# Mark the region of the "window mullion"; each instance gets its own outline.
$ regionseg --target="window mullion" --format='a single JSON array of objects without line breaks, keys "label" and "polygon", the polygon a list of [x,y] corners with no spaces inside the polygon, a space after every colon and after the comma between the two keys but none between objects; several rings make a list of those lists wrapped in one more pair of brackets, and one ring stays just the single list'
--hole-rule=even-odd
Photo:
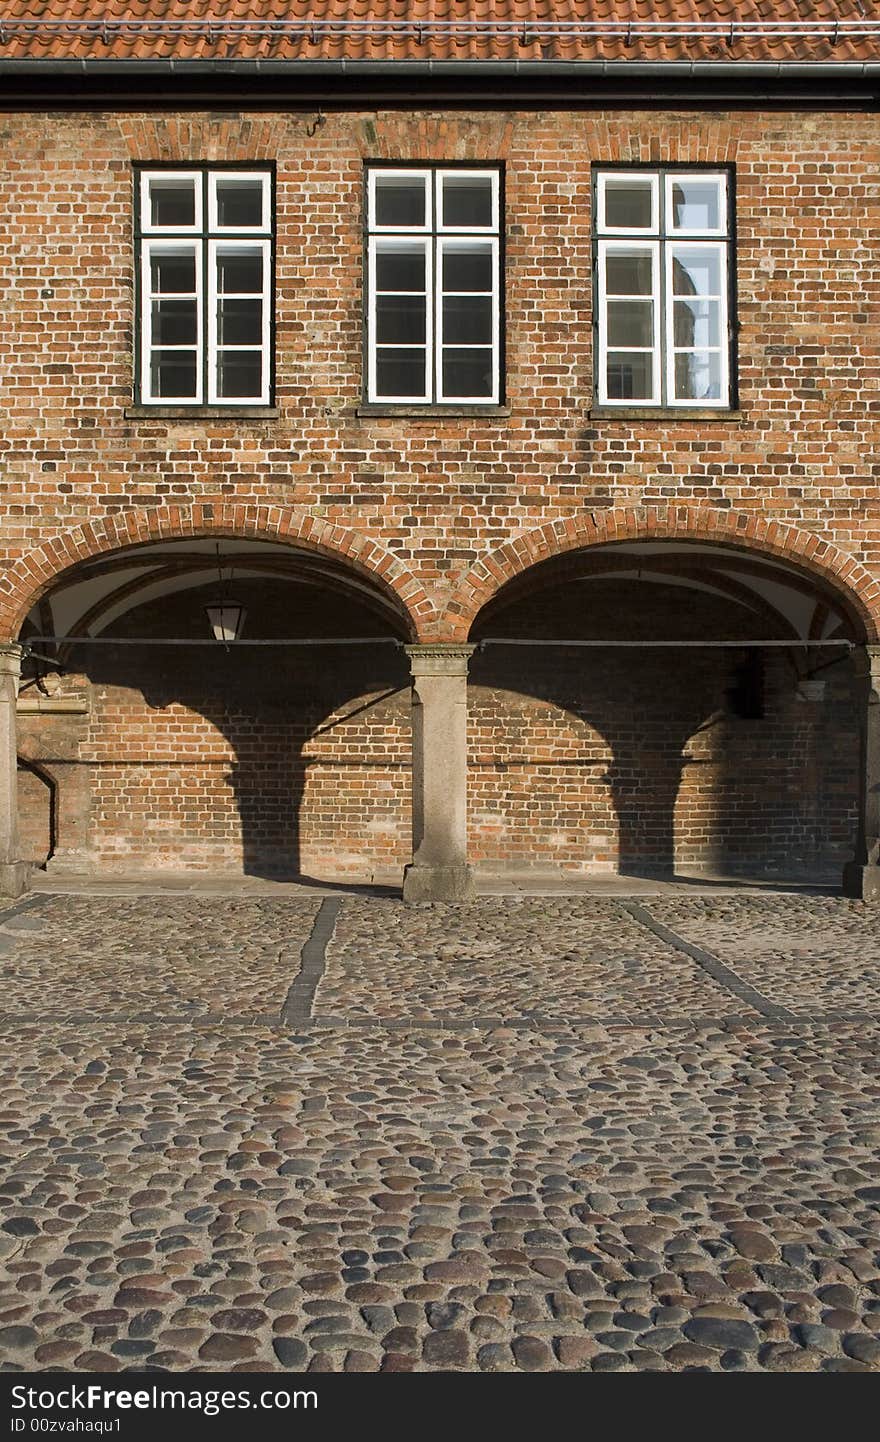
[{"label": "window mullion", "polygon": [[501,396],[500,356],[501,350],[501,280],[500,257],[500,235],[495,235],[491,241],[492,264],[491,349],[491,399],[493,403],[499,403]]},{"label": "window mullion", "polygon": [[435,405],[443,393],[443,372],[440,367],[443,356],[443,253],[440,246],[440,237],[435,230],[433,235],[428,235],[426,243],[428,250],[424,267],[424,282],[426,289],[424,300],[424,325],[426,329],[426,355],[424,366],[428,404]]},{"label": "window mullion", "polygon": [[721,402],[729,405],[731,392],[730,377],[730,359],[731,351],[729,327],[729,260],[730,256],[729,241],[723,241],[718,244],[720,281],[719,290],[719,319],[718,340],[720,359]]},{"label": "window mullion", "polygon": [[673,246],[669,239],[664,238],[661,242],[662,256],[662,264],[661,268],[663,343],[661,354],[662,358],[662,383],[661,404],[669,406],[676,400],[675,384],[674,307],[673,262]]},{"label": "window mullion", "polygon": [[151,257],[151,246],[149,241],[144,239],[141,243],[140,265],[141,347],[140,357],[141,373],[141,395],[152,401],[152,381],[151,360],[152,340]]},{"label": "window mullion", "polygon": [[[376,239],[370,235],[368,240],[367,257],[367,305],[366,322],[367,344],[367,367],[368,371],[367,390],[368,400],[375,403],[377,391],[376,291]],[[372,176],[370,182],[372,188]]]},{"label": "window mullion", "polygon": [[217,281],[218,261],[218,241],[214,239],[207,239],[205,245],[207,256],[206,272],[205,304],[206,308],[205,323],[200,329],[204,338],[206,389],[205,394],[209,404],[216,404],[219,400],[218,380],[219,372],[219,355],[217,339],[219,298]]},{"label": "window mullion", "polygon": [[442,398],[442,350],[443,336],[442,307],[443,301],[442,248],[439,236],[436,232],[425,241],[430,251],[426,259],[426,342],[426,364],[427,394],[429,403],[438,403]]},{"label": "window mullion", "polygon": [[669,368],[675,364],[672,343],[674,334],[670,314],[671,274],[668,269],[666,171],[662,167],[657,174],[658,238],[657,244],[658,252],[654,268],[659,294],[655,303],[656,319],[655,345],[660,348],[655,363],[655,374],[660,387],[656,402],[662,407],[668,406],[670,397],[674,394],[674,375]]},{"label": "window mullion", "polygon": [[430,293],[426,296],[426,376],[429,380],[427,391],[429,403],[440,403],[443,394],[442,375],[443,320],[442,315],[443,296],[442,251],[440,232],[442,193],[441,171],[434,169],[428,189],[431,211],[427,218],[429,230],[428,245],[431,253],[426,257],[426,285]]},{"label": "window mullion", "polygon": [[261,403],[268,404],[271,398],[271,306],[273,298],[272,280],[273,276],[271,241],[263,241],[260,248],[263,259],[262,322],[261,333],[262,340],[261,349]]},{"label": "window mullion", "polygon": [[216,393],[216,373],[212,378],[210,348],[206,338],[206,321],[209,329],[216,324],[216,300],[211,298],[211,268],[217,266],[210,238],[209,173],[206,169],[202,176],[202,264],[199,270],[201,281],[201,292],[197,302],[198,325],[197,340],[200,350],[198,372],[201,378],[201,401],[211,404]]}]

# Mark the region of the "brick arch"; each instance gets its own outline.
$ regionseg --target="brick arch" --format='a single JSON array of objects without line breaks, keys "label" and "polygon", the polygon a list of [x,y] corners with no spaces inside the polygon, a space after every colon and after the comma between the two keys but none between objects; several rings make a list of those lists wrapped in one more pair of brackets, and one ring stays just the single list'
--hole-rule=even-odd
[{"label": "brick arch", "polygon": [[750,514],[699,508],[658,506],[585,513],[547,524],[516,537],[478,559],[459,583],[446,610],[446,630],[451,640],[465,640],[482,606],[495,597],[506,583],[541,562],[573,550],[619,542],[669,539],[712,542],[734,546],[778,559],[814,577],[843,600],[862,627],[867,642],[880,640],[880,582],[857,560],[810,531]]},{"label": "brick arch", "polygon": [[419,640],[434,610],[424,588],[390,552],[364,533],[300,511],[292,511],[279,506],[237,503],[226,498],[206,499],[187,505],[172,505],[132,510],[84,524],[55,536],[11,563],[0,578],[0,640],[15,640],[30,609],[71,566],[109,553],[145,543],[210,537],[259,540],[286,543],[342,561],[394,599],[410,640]]}]

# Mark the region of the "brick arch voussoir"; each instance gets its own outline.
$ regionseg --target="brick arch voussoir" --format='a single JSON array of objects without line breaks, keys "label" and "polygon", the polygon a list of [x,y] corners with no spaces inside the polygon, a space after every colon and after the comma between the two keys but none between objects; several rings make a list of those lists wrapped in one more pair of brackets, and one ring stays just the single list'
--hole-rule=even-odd
[{"label": "brick arch voussoir", "polygon": [[70,567],[125,548],[147,543],[202,538],[255,539],[298,546],[343,562],[395,598],[408,639],[418,641],[431,629],[434,607],[420,582],[381,544],[364,533],[309,514],[275,506],[229,502],[225,499],[128,511],[60,533],[11,563],[0,578],[0,640],[15,640],[30,609]]},{"label": "brick arch voussoir", "polygon": [[535,565],[570,551],[625,541],[670,540],[724,543],[790,563],[841,597],[862,627],[865,642],[876,643],[880,638],[880,581],[852,556],[813,533],[788,524],[742,513],[675,507],[651,507],[585,514],[546,524],[514,538],[479,559],[460,581],[446,609],[444,630],[451,640],[465,640],[481,609],[510,581]]}]

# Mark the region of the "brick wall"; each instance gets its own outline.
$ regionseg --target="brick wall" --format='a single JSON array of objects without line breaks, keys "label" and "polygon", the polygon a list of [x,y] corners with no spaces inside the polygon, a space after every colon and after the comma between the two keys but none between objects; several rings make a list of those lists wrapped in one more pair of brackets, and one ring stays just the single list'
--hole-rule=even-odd
[{"label": "brick wall", "polygon": [[[874,114],[741,112],[724,114],[331,113],[313,138],[306,135],[309,116],[85,114],[5,116],[0,123],[5,162],[0,177],[0,295],[5,321],[0,341],[0,565],[53,535],[130,510],[212,496],[295,509],[370,535],[425,585],[440,618],[453,582],[479,558],[520,532],[613,508],[668,503],[786,521],[816,533],[872,567],[880,560],[876,491],[877,344],[880,123]],[[634,160],[736,165],[741,419],[592,422],[590,163]],[[505,161],[508,418],[413,421],[357,416],[361,379],[361,181],[363,160],[373,157]],[[131,162],[212,160],[278,162],[277,418],[273,421],[125,419],[132,388],[133,304]]]},{"label": "brick wall", "polygon": [[[851,662],[830,667],[822,702],[800,700],[793,656],[787,649],[764,651],[764,717],[755,720],[734,715],[730,694],[746,652],[737,650],[530,649],[487,647],[472,663],[470,697],[470,823],[472,860],[489,868],[520,870],[537,865],[573,872],[654,871],[675,865],[729,871],[835,872],[851,854],[855,834],[858,743]],[[489,635],[638,639],[760,639],[774,634],[765,621],[729,602],[655,583],[596,581],[551,589],[502,611],[487,627]]]},{"label": "brick wall", "polygon": [[[356,558],[396,588],[422,637],[461,638],[496,578],[559,545],[638,531],[643,515],[659,534],[719,534],[835,571],[859,592],[861,615],[880,616],[877,474],[880,122],[874,114],[743,110],[729,113],[334,112],[312,137],[309,115],[90,113],[4,115],[0,121],[0,308],[0,623],[8,633],[55,569],[104,545],[213,527],[226,533],[285,531]],[[389,677],[351,672],[311,709],[262,716],[260,740],[245,710],[208,688],[152,705],[132,677],[94,680],[88,734],[79,740],[79,770],[89,767],[90,837],[102,860],[120,862],[140,854],[172,864],[215,864],[237,853],[247,827],[258,865],[299,848],[310,864],[406,855],[406,714],[399,698],[334,728],[345,742],[321,742],[304,772],[301,746],[317,720],[382,690]],[[724,162],[736,165],[740,415],[709,420],[591,418],[592,364],[590,162]],[[510,416],[414,419],[361,416],[361,166],[371,159],[503,161],[506,167],[506,378]],[[277,419],[131,417],[133,342],[132,161],[277,163]],[[567,866],[612,865],[618,845],[608,794],[616,787],[628,817],[646,802],[635,783],[654,724],[643,709],[652,688],[659,708],[665,668],[654,686],[609,657],[608,688],[641,722],[614,763],[589,714],[596,678],[572,664],[570,707],[542,681],[501,672],[475,672],[475,841],[478,858],[515,860],[533,854],[536,822],[548,856]],[[759,834],[773,855],[814,853],[818,815],[825,845],[846,850],[851,809],[850,712],[837,679],[821,722],[791,696],[778,661],[767,678],[776,760],[752,723],[718,722],[687,741],[677,812],[681,857],[716,854],[721,843],[747,860]],[[634,865],[669,851],[668,815],[686,727],[680,717],[653,746],[665,796],[642,816]],[[696,663],[695,693],[712,709],[724,681],[715,662]],[[261,802],[245,823],[229,807],[243,765]],[[309,820],[293,838],[289,810],[276,800],[302,786]],[[387,766],[367,768],[379,722],[392,733]],[[515,693],[505,722],[480,699],[485,688]],[[31,774],[22,780],[28,815],[44,806],[46,786]],[[785,797],[796,781],[812,798],[786,817]],[[40,717],[24,727],[38,751],[50,722]],[[753,788],[753,822],[741,824],[745,778]],[[562,780],[588,762],[589,791]],[[169,805],[187,793],[192,799],[169,826]],[[820,759],[789,769],[810,748]]]}]

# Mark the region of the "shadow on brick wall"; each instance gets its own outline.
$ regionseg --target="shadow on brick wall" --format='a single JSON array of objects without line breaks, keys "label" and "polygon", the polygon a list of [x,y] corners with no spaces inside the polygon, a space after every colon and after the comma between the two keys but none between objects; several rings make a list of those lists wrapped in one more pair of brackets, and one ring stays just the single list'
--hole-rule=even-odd
[{"label": "shadow on brick wall", "polygon": [[[829,668],[824,696],[813,704],[799,694],[797,666],[787,649],[572,648],[489,645],[472,661],[470,699],[472,856],[482,866],[551,867],[656,876],[689,869],[736,873],[828,874],[851,853],[855,829],[858,746],[853,670],[848,660]],[[495,614],[479,634],[526,639],[759,639],[774,636],[767,622],[734,604],[703,594],[698,605],[680,587],[597,581],[530,596]]]},{"label": "shadow on brick wall", "polygon": [[[61,786],[76,772],[87,774],[81,844],[98,868],[237,870],[249,875],[284,878],[329,874],[356,879],[406,861],[409,843],[409,687],[406,660],[395,646],[269,647],[83,645],[71,647],[64,689],[88,693],[90,714],[79,724],[81,737],[68,751]],[[296,610],[290,607],[291,588],[281,583],[236,582],[236,595],[247,607],[247,632],[252,638],[292,635],[390,635],[388,626],[368,612],[357,616],[333,595],[304,599],[296,587]],[[109,628],[106,637],[204,639],[207,633],[203,604],[213,596],[208,587],[142,606]],[[31,742],[39,736],[41,717],[30,724]],[[58,837],[61,855],[71,839]]]}]

